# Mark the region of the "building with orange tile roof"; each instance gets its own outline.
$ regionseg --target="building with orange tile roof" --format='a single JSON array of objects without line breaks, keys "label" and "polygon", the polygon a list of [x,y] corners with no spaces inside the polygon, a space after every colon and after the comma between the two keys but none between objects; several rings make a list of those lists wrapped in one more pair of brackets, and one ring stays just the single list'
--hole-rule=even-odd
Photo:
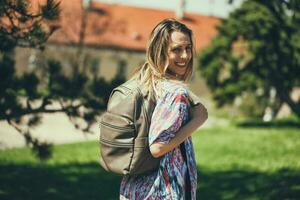
[{"label": "building with orange tile roof", "polygon": [[[38,65],[45,63],[45,59],[54,59],[59,60],[66,71],[70,70],[79,48],[84,60],[84,64],[87,71],[94,75],[96,74],[107,79],[113,78],[115,74],[121,71],[129,77],[135,69],[143,64],[147,42],[150,33],[154,26],[162,20],[166,18],[176,18],[192,29],[194,34],[195,44],[197,52],[208,45],[217,33],[216,27],[221,21],[219,18],[190,13],[184,13],[183,19],[178,19],[175,11],[169,11],[154,9],[136,7],[110,3],[102,3],[91,1],[86,9],[83,5],[84,0],[62,0],[60,4],[61,10],[61,16],[57,23],[60,28],[52,34],[47,43],[45,50],[41,52],[32,49],[27,51],[18,47],[16,57],[17,65],[24,65],[24,61],[28,63],[30,68],[34,68]],[[198,94],[206,94],[207,90],[204,82],[196,72],[191,83],[191,89]]]},{"label": "building with orange tile roof", "polygon": [[[84,43],[85,45],[110,48],[126,49],[129,50],[145,51],[147,40],[150,33],[153,28],[157,23],[166,18],[176,18],[176,15],[174,11],[168,11],[153,9],[135,7],[117,4],[106,4],[92,1],[87,9],[85,34]],[[49,42],[68,44],[78,44],[80,32],[84,10],[80,0],[75,0],[69,1],[65,0],[61,2],[62,10],[60,24],[61,28],[52,35]],[[217,34],[215,27],[220,23],[220,19],[215,17],[199,15],[197,14],[185,13],[184,18],[180,20],[182,22],[192,29],[195,35],[196,47],[199,50],[208,45],[213,37]]]}]

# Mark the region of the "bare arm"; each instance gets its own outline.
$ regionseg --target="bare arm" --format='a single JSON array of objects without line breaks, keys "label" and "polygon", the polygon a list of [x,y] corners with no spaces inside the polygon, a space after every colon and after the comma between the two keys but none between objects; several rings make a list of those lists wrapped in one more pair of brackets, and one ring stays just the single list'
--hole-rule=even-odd
[{"label": "bare arm", "polygon": [[171,139],[169,143],[163,144],[165,143],[155,143],[150,146],[150,151],[153,156],[157,158],[172,150],[176,147],[178,146],[184,141],[199,127],[207,120],[208,116],[208,114],[206,108],[201,104],[191,108],[191,120],[185,125],[179,129],[174,138]]}]

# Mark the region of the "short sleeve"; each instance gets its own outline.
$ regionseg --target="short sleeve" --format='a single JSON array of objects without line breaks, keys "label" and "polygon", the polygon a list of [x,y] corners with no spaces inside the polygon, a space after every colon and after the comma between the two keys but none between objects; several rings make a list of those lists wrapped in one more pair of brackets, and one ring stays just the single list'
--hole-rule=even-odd
[{"label": "short sleeve", "polygon": [[180,89],[173,92],[169,92],[162,98],[158,101],[153,113],[150,127],[149,136],[149,144],[158,143],[156,142],[163,143],[168,143],[172,139],[183,124],[183,122],[188,118],[188,114],[189,108],[188,110],[189,103],[187,90]]}]

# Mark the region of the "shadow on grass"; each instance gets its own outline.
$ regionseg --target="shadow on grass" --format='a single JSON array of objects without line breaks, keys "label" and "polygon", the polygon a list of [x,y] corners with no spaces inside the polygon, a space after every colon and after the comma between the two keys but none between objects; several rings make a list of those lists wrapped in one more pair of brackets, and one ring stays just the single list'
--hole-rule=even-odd
[{"label": "shadow on grass", "polygon": [[122,177],[105,172],[98,163],[77,164],[73,164],[48,166],[42,165],[33,166],[31,165],[22,165],[16,164],[6,165],[0,164],[0,199],[15,200],[19,199],[28,200],[68,200],[66,199],[75,200],[91,200],[95,199],[112,200],[118,199],[119,189],[119,184]]},{"label": "shadow on grass", "polygon": [[[103,171],[97,163],[57,165],[50,166],[45,165],[5,164],[0,164],[0,200],[15,200],[19,199],[26,200],[46,200],[50,199],[61,200],[86,200],[107,200],[118,199],[119,185],[121,177]],[[222,172],[213,172],[206,170],[200,170],[197,195],[197,199],[213,200],[238,199],[264,199],[268,200],[299,199],[300,195],[300,172],[286,169],[270,174],[255,172],[244,170],[233,170]]]},{"label": "shadow on grass", "polygon": [[241,170],[233,170],[221,172],[205,172],[205,170],[199,172],[198,179],[198,184],[197,199],[214,200],[223,200],[227,199],[234,200],[240,199],[275,200],[287,200],[285,199],[293,200],[300,199],[300,171],[292,171],[288,169],[282,169],[280,171],[268,174],[264,173],[247,171]]},{"label": "shadow on grass", "polygon": [[300,128],[300,121],[294,120],[277,120],[269,122],[265,122],[260,120],[249,120],[245,121],[237,123],[238,128],[239,127],[250,128],[261,128],[259,127],[268,128]]}]

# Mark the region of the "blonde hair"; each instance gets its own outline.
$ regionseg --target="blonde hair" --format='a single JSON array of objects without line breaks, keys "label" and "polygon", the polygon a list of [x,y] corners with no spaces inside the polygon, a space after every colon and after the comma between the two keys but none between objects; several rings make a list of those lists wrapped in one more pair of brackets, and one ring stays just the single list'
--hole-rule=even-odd
[{"label": "blonde hair", "polygon": [[144,89],[150,93],[150,95],[159,96],[161,92],[161,88],[160,88],[162,80],[171,79],[166,76],[166,72],[169,65],[168,51],[168,47],[171,33],[175,31],[181,32],[186,34],[189,36],[191,44],[193,48],[192,55],[186,71],[182,79],[184,81],[191,77],[193,69],[193,60],[194,50],[193,35],[191,30],[185,25],[174,19],[165,19],[155,26],[150,35],[146,51],[146,60],[143,66],[138,69],[134,74],[133,78],[140,77],[140,82]]}]

